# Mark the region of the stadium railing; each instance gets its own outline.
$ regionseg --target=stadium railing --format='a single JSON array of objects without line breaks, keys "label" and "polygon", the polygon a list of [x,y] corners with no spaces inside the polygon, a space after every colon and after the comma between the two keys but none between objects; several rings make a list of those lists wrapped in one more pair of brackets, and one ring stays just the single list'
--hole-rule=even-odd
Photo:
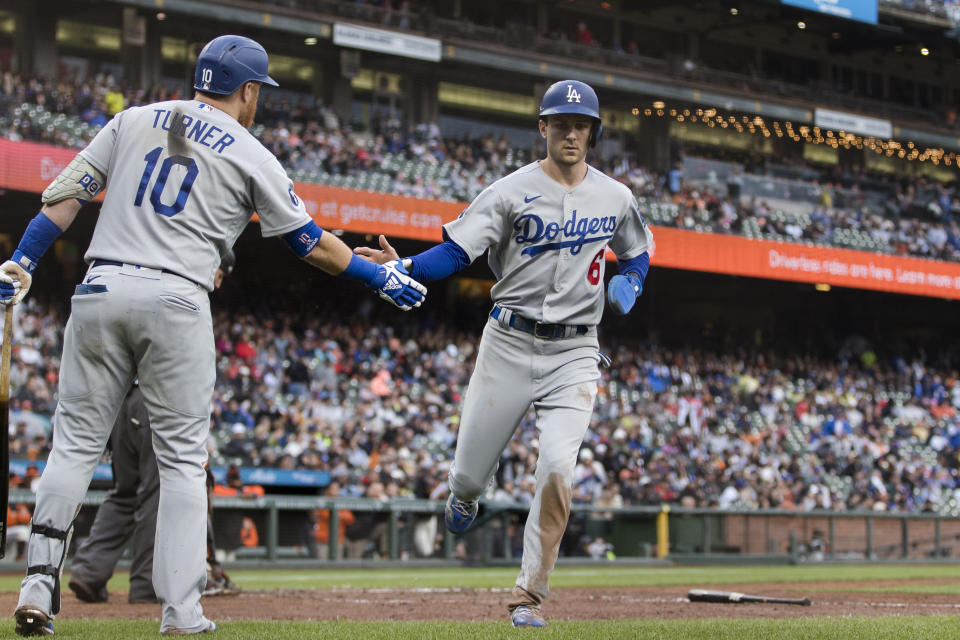
[{"label": "stadium railing", "polygon": [[[927,513],[755,510],[729,510],[656,506],[614,507],[574,504],[561,555],[564,561],[572,561],[578,556],[587,556],[585,544],[603,536],[610,550],[600,557],[608,561],[684,562],[761,562],[780,563],[829,562],[954,561],[953,550],[960,548],[960,519]],[[339,531],[338,510],[384,513],[387,524],[387,553],[373,561],[457,561],[479,565],[519,563],[517,529],[529,509],[521,504],[483,501],[475,528],[459,538],[446,531],[442,524],[443,502],[412,499],[376,500],[361,498],[266,495],[255,499],[215,497],[215,516],[231,509],[254,518],[262,532],[259,546],[238,550],[235,563],[258,566],[284,564],[306,565],[337,560],[336,550],[330,546],[316,558],[310,558],[287,522],[305,522],[307,513],[319,509],[331,509],[330,531]],[[415,557],[410,548],[414,521],[438,517],[437,532],[442,532],[443,540],[430,555]],[[35,494],[27,490],[12,490],[10,502],[33,505]],[[88,510],[104,502],[106,492],[89,492],[83,505]],[[567,545],[569,535],[576,539]]]}]

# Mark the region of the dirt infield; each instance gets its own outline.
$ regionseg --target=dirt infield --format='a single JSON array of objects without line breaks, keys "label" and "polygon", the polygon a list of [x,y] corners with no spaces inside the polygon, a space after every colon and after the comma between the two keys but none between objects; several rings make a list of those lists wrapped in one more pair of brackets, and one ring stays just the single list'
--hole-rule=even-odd
[{"label": "dirt infield", "polygon": [[[779,584],[694,585],[681,587],[555,588],[543,610],[549,620],[724,618],[769,618],[827,616],[852,616],[960,614],[960,597],[952,595],[901,593],[869,593],[853,591],[857,587],[887,586],[882,581],[865,583],[838,582],[802,583],[795,588]],[[247,591],[237,595],[203,598],[205,613],[214,620],[438,620],[481,621],[505,619],[510,590],[468,589],[384,589],[303,590],[279,590]],[[125,592],[111,592],[111,604],[89,604],[80,602],[68,591],[64,596],[60,619],[87,618],[159,619],[159,605],[127,605]],[[697,587],[753,594],[796,598],[810,597],[814,603],[808,607],[774,604],[735,604],[691,603],[685,598],[689,589]],[[888,583],[892,586],[947,584],[953,580],[905,580]],[[0,609],[12,612],[16,604],[16,594],[0,594]]]}]

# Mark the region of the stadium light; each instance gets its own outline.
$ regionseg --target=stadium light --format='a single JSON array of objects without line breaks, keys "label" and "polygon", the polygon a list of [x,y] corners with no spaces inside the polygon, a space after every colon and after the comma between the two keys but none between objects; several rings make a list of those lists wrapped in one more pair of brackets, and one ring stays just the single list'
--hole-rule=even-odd
[{"label": "stadium light", "polygon": [[737,8],[735,7],[731,7],[729,11],[730,11],[730,14],[734,16],[738,15],[739,12]]},{"label": "stadium light", "polygon": [[308,37],[304,39],[304,44],[310,46],[316,45],[318,41],[316,37]]},{"label": "stadium light", "polygon": [[829,292],[831,289],[831,285],[826,283],[816,283],[815,286],[815,290],[819,292]]},{"label": "stadium light", "polygon": [[921,55],[926,56],[930,55],[930,50],[926,47],[921,47],[920,51]]},{"label": "stadium light", "polygon": [[802,21],[798,21],[797,24],[798,29],[803,30],[807,27],[806,23]]}]

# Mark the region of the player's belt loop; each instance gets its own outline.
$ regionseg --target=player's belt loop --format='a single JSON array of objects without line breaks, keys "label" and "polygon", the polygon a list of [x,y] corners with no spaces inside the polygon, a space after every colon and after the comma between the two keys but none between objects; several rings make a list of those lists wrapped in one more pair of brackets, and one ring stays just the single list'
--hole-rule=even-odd
[{"label": "player's belt loop", "polygon": [[499,322],[503,327],[510,327],[514,326],[514,319],[517,317],[513,312],[498,305],[494,305],[491,311],[490,316]]}]

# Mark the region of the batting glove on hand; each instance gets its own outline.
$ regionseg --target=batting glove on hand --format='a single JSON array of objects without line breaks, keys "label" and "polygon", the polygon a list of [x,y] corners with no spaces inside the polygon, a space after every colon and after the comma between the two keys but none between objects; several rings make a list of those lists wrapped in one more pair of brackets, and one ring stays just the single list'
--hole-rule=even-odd
[{"label": "batting glove on hand", "polygon": [[22,301],[28,292],[32,282],[32,276],[21,266],[12,260],[8,260],[0,265],[0,304],[9,305],[15,305]]},{"label": "batting glove on hand", "polygon": [[614,275],[609,282],[607,289],[607,299],[612,308],[618,313],[622,315],[629,312],[642,291],[642,284],[639,278],[633,274],[623,275]]},{"label": "batting glove on hand", "polygon": [[401,260],[393,260],[377,267],[377,276],[369,285],[376,290],[381,298],[390,302],[402,310],[406,311],[420,306],[426,295],[428,289],[417,281],[410,277]]}]

